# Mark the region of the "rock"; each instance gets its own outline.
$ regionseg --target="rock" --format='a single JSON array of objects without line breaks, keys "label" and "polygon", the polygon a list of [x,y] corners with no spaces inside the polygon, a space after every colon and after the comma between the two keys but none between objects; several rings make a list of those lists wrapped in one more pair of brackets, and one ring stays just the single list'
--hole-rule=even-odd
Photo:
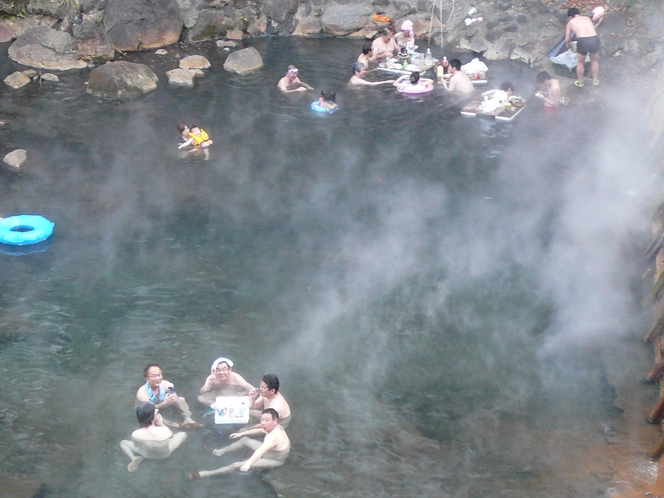
[{"label": "rock", "polygon": [[237,44],[233,41],[229,40],[217,40],[215,45],[219,48],[224,48],[229,47],[227,48],[232,48],[236,47]]},{"label": "rock", "polygon": [[232,40],[242,40],[244,36],[244,34],[241,30],[237,29],[234,29],[227,31],[226,36],[227,37]]},{"label": "rock", "polygon": [[22,149],[17,149],[7,154],[3,159],[3,162],[17,169],[24,163],[27,158],[27,154],[26,150]]},{"label": "rock", "polygon": [[11,74],[4,79],[4,82],[13,89],[17,89],[24,86],[30,82],[30,78],[21,72],[18,71]]},{"label": "rock", "polygon": [[244,74],[256,71],[263,67],[263,62],[259,52],[254,47],[251,47],[230,53],[223,65],[224,70],[238,74]]},{"label": "rock", "polygon": [[76,50],[77,46],[72,35],[46,27],[32,27],[23,32],[8,49],[8,54],[11,59],[23,65],[42,69],[63,71],[75,69],[82,69],[87,66],[86,62],[78,58]]},{"label": "rock", "polygon": [[497,40],[502,36],[504,32],[503,29],[499,28],[500,27],[495,27],[495,28],[488,30],[485,36],[487,41],[491,42],[495,42]]},{"label": "rock", "polygon": [[202,70],[198,69],[182,69],[181,68],[167,71],[166,75],[167,75],[169,84],[176,86],[181,86],[194,87],[194,79],[197,77],[202,77],[206,74]]},{"label": "rock", "polygon": [[265,35],[267,31],[267,20],[264,15],[259,18],[251,20],[246,30],[249,35],[253,37]]},{"label": "rock", "polygon": [[514,42],[508,38],[504,38],[495,43],[492,43],[483,55],[488,60],[504,60],[509,58],[512,50],[514,47]]},{"label": "rock", "polygon": [[159,49],[155,51],[155,55],[164,56],[168,54],[168,52],[164,49]]},{"label": "rock", "polygon": [[518,30],[518,26],[514,23],[511,23],[503,27],[503,30],[506,32],[515,32]]},{"label": "rock", "polygon": [[111,100],[121,100],[138,96],[156,89],[158,78],[150,68],[142,64],[120,61],[105,64],[93,70],[90,75],[88,83],[87,92],[94,96]]},{"label": "rock", "polygon": [[5,125],[6,123],[5,122],[0,120],[0,127],[6,126]]},{"label": "rock", "polygon": [[479,53],[483,52],[487,50],[489,46],[488,42],[481,37],[476,36],[469,40],[465,38],[460,38],[459,43],[460,48],[466,50],[470,50],[474,52]]},{"label": "rock", "polygon": [[178,5],[183,21],[185,28],[190,28],[194,26],[198,18],[198,12],[196,4],[196,0],[177,0]]},{"label": "rock", "polygon": [[342,5],[326,4],[324,12],[320,19],[323,31],[328,34],[337,36],[341,36],[349,34],[359,30],[369,21],[372,11],[370,7],[366,5],[357,4],[353,5]]},{"label": "rock", "polygon": [[59,82],[59,80],[58,76],[52,73],[45,73],[41,75],[41,79],[45,81],[52,82]]},{"label": "rock", "polygon": [[[18,17],[12,20],[10,19],[0,19],[0,24],[5,26],[14,33],[14,37],[20,36],[22,34],[29,28],[41,26],[45,27],[56,28],[60,25],[60,21],[58,18],[50,16],[38,15],[31,15],[24,18]],[[12,4],[22,6],[22,2],[12,2]],[[8,11],[0,7],[0,12],[7,12]],[[0,5],[2,4],[2,0],[0,0]]]},{"label": "rock", "polygon": [[108,36],[117,50],[126,51],[135,51],[152,49],[172,44],[179,40],[184,25],[176,0],[142,0],[138,2],[134,0],[108,0],[104,13],[103,24]]},{"label": "rock", "polygon": [[205,57],[198,55],[193,55],[184,58],[180,60],[179,67],[182,69],[207,69],[211,67],[210,63]]},{"label": "rock", "polygon": [[497,7],[501,10],[505,11],[511,8],[512,6],[511,2],[500,2],[500,0],[497,4]]},{"label": "rock", "polygon": [[498,19],[494,19],[486,23],[487,30],[490,30],[496,27],[500,24],[500,20]]},{"label": "rock", "polygon": [[521,24],[526,23],[528,20],[527,16],[526,16],[523,14],[518,14],[517,17],[517,22]]},{"label": "rock", "polygon": [[3,24],[0,24],[0,43],[4,43],[10,41],[15,38],[16,35],[14,33],[11,29]]},{"label": "rock", "polygon": [[295,13],[298,7],[298,0],[263,0],[261,3],[263,12],[267,18],[272,19],[278,22],[284,22],[289,15]]},{"label": "rock", "polygon": [[222,11],[215,9],[202,9],[199,13],[196,23],[192,28],[186,30],[185,36],[185,40],[193,42],[225,37],[229,30],[234,28],[233,20],[226,18]]},{"label": "rock", "polygon": [[319,35],[322,31],[322,25],[319,17],[309,17],[298,21],[292,34],[298,36],[304,36]]},{"label": "rock", "polygon": [[36,76],[37,76],[38,72],[33,69],[29,69],[22,71],[28,78],[32,78]]},{"label": "rock", "polygon": [[77,41],[77,51],[79,56],[84,59],[91,60],[105,61],[112,59],[115,55],[115,48],[111,40],[106,34],[95,18],[91,17],[87,17],[79,24],[73,25],[73,35]]}]

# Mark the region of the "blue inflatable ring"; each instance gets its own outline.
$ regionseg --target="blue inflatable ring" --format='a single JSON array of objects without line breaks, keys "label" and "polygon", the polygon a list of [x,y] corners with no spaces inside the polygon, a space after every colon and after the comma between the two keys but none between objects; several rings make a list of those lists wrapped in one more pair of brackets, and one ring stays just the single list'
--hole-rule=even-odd
[{"label": "blue inflatable ring", "polygon": [[41,216],[35,215],[19,215],[6,218],[0,220],[0,243],[18,246],[35,244],[43,241],[50,237],[53,231],[54,223]]},{"label": "blue inflatable ring", "polygon": [[315,101],[311,103],[311,109],[317,112],[322,112],[333,113],[337,111],[339,107],[330,110],[327,107],[321,106],[319,101]]}]

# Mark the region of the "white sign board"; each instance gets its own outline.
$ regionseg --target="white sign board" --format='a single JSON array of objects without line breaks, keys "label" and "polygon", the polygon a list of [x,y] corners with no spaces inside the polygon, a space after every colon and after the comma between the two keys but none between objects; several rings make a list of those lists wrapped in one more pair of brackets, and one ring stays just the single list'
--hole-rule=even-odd
[{"label": "white sign board", "polygon": [[239,397],[231,396],[221,396],[216,398],[215,404],[213,406],[215,413],[215,424],[246,424],[249,422],[250,408],[250,400],[249,396],[243,396]]}]

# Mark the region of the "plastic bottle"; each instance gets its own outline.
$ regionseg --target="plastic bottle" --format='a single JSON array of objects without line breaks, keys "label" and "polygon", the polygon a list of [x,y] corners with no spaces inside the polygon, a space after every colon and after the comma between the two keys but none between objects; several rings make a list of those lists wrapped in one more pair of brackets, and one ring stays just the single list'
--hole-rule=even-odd
[{"label": "plastic bottle", "polygon": [[443,73],[446,74],[448,73],[448,69],[449,63],[446,56],[444,56],[442,61],[441,64],[443,68]]},{"label": "plastic bottle", "polygon": [[425,56],[425,60],[424,58],[426,64],[430,64],[431,63],[433,58],[432,55],[430,48],[427,48]]}]

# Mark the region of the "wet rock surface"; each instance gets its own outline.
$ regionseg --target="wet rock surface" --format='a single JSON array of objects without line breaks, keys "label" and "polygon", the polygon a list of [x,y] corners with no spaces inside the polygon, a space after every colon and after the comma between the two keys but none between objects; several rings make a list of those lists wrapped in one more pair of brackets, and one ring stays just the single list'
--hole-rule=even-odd
[{"label": "wet rock surface", "polygon": [[12,88],[15,89],[21,88],[30,82],[30,78],[23,73],[18,71],[11,74],[4,79],[5,84],[6,84]]},{"label": "wet rock surface", "polygon": [[158,78],[150,68],[142,64],[133,63],[121,61],[108,63],[95,69],[91,72],[88,84],[87,92],[94,96],[111,100],[122,100],[138,96],[156,89]]},{"label": "wet rock surface", "polygon": [[88,63],[78,58],[76,43],[72,35],[46,27],[34,27],[28,29],[20,35],[9,48],[8,54],[11,59],[21,64],[31,67],[42,69],[61,71],[86,68]]},{"label": "wet rock surface", "polygon": [[244,74],[254,72],[262,68],[263,66],[263,60],[258,51],[252,47],[251,47],[230,53],[224,64],[224,70],[239,74]]},{"label": "wet rock surface", "polygon": [[8,165],[12,167],[17,169],[24,163],[27,158],[27,151],[23,149],[17,149],[7,154],[3,159],[3,162]]}]

